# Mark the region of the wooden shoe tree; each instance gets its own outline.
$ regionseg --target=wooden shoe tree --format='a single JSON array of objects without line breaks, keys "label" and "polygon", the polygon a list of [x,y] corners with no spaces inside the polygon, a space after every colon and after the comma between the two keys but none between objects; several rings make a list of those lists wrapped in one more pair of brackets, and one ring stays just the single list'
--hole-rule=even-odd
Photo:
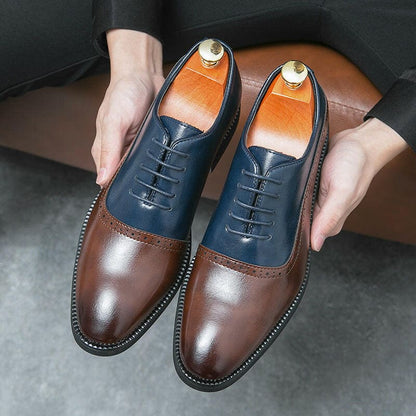
[{"label": "wooden shoe tree", "polygon": [[160,116],[165,115],[186,123],[203,131],[207,131],[213,124],[218,115],[222,103],[228,73],[229,63],[229,58],[226,52],[216,65],[208,68],[203,65],[198,51],[196,51],[180,71],[164,96],[160,105],[159,112]]},{"label": "wooden shoe tree", "polygon": [[278,152],[298,158],[302,157],[308,145],[311,136],[314,116],[314,99],[312,87],[309,77],[304,80],[301,86],[296,89],[292,89],[288,87],[283,79],[281,74],[279,74],[268,89],[260,105],[257,113],[250,127],[247,138],[247,147],[256,146],[267,148]]}]

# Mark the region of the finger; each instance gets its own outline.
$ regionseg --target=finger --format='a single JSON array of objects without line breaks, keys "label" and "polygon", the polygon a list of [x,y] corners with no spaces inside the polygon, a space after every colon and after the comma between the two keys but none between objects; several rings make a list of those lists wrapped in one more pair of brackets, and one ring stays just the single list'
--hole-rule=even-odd
[{"label": "finger", "polygon": [[165,81],[165,78],[162,76],[157,76],[159,77],[155,77],[154,82],[155,89],[155,93],[158,93],[162,86]]},{"label": "finger", "polygon": [[121,127],[119,123],[108,123],[101,127],[102,134],[101,139],[101,144],[99,154],[99,167],[97,179],[97,183],[101,186],[105,186],[116,170],[120,161],[124,146],[125,129]]},{"label": "finger", "polygon": [[97,134],[94,140],[93,144],[91,148],[91,154],[94,161],[96,167],[96,171],[98,172],[100,167],[99,163],[100,159],[100,153],[101,141],[99,135]]},{"label": "finger", "polygon": [[322,184],[321,187],[320,186],[318,197],[316,198],[313,210],[313,221],[318,216],[321,210],[321,207],[326,199],[327,193],[322,190]]},{"label": "finger", "polygon": [[335,188],[330,188],[328,192],[320,193],[318,199],[318,208],[313,220],[311,232],[311,242],[312,248],[316,251],[320,251],[324,242],[327,237],[335,235],[339,233],[350,211],[350,198],[349,193]]},{"label": "finger", "polygon": [[98,112],[96,119],[96,133],[91,150],[91,154],[93,158],[96,167],[96,171],[98,174],[100,167],[100,159],[101,139],[100,116],[100,112]]}]

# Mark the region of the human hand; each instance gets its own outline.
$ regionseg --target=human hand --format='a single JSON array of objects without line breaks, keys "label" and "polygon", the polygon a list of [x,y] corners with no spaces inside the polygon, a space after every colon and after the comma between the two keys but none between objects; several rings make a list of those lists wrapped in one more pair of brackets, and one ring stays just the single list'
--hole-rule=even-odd
[{"label": "human hand", "polygon": [[378,171],[393,158],[407,147],[406,142],[391,128],[376,118],[371,118],[356,128],[343,131],[333,136],[330,141],[330,149],[323,163],[319,193],[315,206],[311,234],[311,246],[316,251],[320,250],[326,238],[338,234],[341,230],[346,219],[349,215],[359,204],[365,195],[372,180]]},{"label": "human hand", "polygon": [[162,55],[160,42],[150,36],[143,33],[129,30],[116,29],[107,33],[107,39],[109,50],[111,66],[111,80],[97,115],[96,124],[96,136],[91,151],[97,170],[97,184],[104,187],[115,172],[124,153],[135,136],[149,107],[164,81],[162,70]]}]

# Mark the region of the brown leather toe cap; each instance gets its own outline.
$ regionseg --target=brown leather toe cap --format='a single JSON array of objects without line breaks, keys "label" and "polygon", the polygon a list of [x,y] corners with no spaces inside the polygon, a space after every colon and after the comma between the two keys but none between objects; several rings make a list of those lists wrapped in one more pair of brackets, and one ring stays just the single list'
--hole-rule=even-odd
[{"label": "brown leather toe cap", "polygon": [[180,271],[187,243],[162,237],[134,229],[121,223],[108,212],[102,199],[99,198],[88,222],[77,267],[76,290],[76,304],[78,321],[81,333],[87,338],[98,343],[107,344],[117,343],[138,328],[163,298],[175,282]]},{"label": "brown leather toe cap", "polygon": [[[267,336],[289,307],[302,284],[303,274],[296,272],[291,264],[271,268],[255,266],[235,260],[200,246],[198,250],[193,269],[187,286],[181,327],[180,348],[181,359],[187,371],[200,378],[212,380],[227,377],[245,362]],[[306,262],[306,256],[301,262]]]}]

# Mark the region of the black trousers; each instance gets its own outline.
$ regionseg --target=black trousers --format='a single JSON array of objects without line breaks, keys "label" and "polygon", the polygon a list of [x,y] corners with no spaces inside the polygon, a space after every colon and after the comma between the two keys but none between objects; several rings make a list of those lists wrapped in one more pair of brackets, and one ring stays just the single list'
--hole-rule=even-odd
[{"label": "black trousers", "polygon": [[[194,43],[205,36],[219,37],[235,48],[279,41],[306,41],[317,42],[334,48],[349,58],[366,74],[383,93],[388,89],[404,70],[416,64],[416,5],[414,0],[271,0],[213,0],[207,1],[193,0],[170,0],[166,2],[163,19],[165,60],[174,61]],[[3,0],[0,6],[0,58],[0,99],[21,94],[27,91],[44,86],[64,85],[86,76],[109,70],[108,60],[100,56],[92,45],[91,27],[92,23],[92,0],[44,0],[41,5],[31,0]]]}]

